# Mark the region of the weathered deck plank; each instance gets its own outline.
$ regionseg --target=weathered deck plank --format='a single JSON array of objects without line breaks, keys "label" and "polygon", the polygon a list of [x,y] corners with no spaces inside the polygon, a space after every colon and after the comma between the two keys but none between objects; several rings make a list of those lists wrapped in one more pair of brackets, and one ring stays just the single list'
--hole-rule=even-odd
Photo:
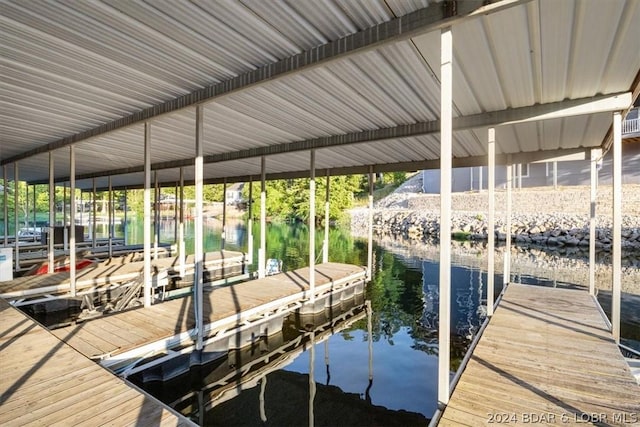
[{"label": "weathered deck plank", "polygon": [[[52,331],[55,335],[88,357],[93,358],[117,355],[150,343],[160,341],[188,331],[194,327],[193,303],[192,296],[164,302],[144,309],[140,308],[102,317]],[[253,280],[223,287],[214,288],[204,293],[204,315],[205,325],[226,319],[234,320],[249,310],[256,309],[273,304],[277,305],[292,298],[300,298],[301,292],[308,292],[309,286],[306,282],[308,275],[308,267],[294,272],[283,273],[258,280]],[[353,276],[364,278],[364,268],[356,266],[334,263],[316,265],[316,287],[329,286],[335,281]],[[127,325],[131,325],[129,329],[117,330]],[[136,332],[136,325],[144,329]],[[147,327],[148,323],[152,323],[154,327]]]},{"label": "weathered deck plank", "polygon": [[479,342],[439,422],[441,426],[517,423],[580,424],[590,420],[603,422],[607,425],[640,425],[640,389],[631,374],[630,370],[606,326],[593,298],[583,291],[510,284],[495,313]]},{"label": "weathered deck plank", "polygon": [[2,370],[0,377],[0,425],[99,425],[110,421],[118,425],[133,424],[143,426],[154,426],[166,420],[172,425],[193,425],[190,421],[169,410],[154,398],[128,385],[122,380],[77,352],[21,312],[9,306],[5,301],[0,299],[0,366]]}]

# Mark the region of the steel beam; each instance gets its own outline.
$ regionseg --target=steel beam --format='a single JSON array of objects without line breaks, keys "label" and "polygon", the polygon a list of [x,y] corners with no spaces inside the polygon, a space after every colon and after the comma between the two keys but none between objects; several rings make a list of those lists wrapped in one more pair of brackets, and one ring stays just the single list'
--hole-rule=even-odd
[{"label": "steel beam", "polygon": [[449,402],[450,392],[450,321],[451,267],[451,221],[452,199],[451,193],[452,181],[452,138],[453,134],[452,123],[453,42],[451,28],[441,30],[441,116],[440,167],[440,234],[439,281],[439,317],[438,340],[438,402],[440,407],[446,406]]},{"label": "steel beam", "polygon": [[310,169],[309,192],[309,286],[311,294],[310,300],[312,304],[315,302],[315,226],[315,216],[316,212],[315,195],[316,188],[315,187],[315,150],[310,150]]},{"label": "steel beam", "polygon": [[76,208],[75,195],[75,167],[76,163],[74,146],[69,146],[70,162],[70,204],[69,239],[70,279],[70,290],[72,298],[76,296],[76,244],[75,221]]},{"label": "steel beam", "polygon": [[19,169],[18,162],[15,162],[14,167],[14,229],[14,233],[15,241],[14,239],[15,264],[15,268],[16,272],[20,269],[20,265],[19,238],[19,220],[18,216],[19,210],[18,211],[19,199]]},{"label": "steel beam", "polygon": [[8,200],[8,166],[3,164],[3,184],[4,188],[3,195],[3,205],[4,219],[3,223],[4,231],[3,229],[4,237],[4,246],[9,248],[8,237],[8,225],[9,221]]},{"label": "steel beam", "polygon": [[47,272],[50,274],[54,273],[54,260],[55,256],[54,239],[55,215],[55,204],[54,161],[53,152],[49,152],[49,157],[49,221],[47,245],[48,259],[48,265]]},{"label": "steel beam", "polygon": [[113,225],[114,221],[113,208],[113,192],[111,176],[109,176],[108,179],[108,240],[108,256],[110,260],[113,256]]}]

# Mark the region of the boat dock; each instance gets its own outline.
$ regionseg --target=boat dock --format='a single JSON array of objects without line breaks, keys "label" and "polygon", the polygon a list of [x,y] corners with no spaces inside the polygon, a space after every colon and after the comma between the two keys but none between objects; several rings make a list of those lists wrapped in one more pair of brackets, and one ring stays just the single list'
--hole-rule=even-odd
[{"label": "boat dock", "polygon": [[594,297],[583,291],[566,289],[509,284],[505,293],[473,353],[438,424],[444,426],[528,423],[569,425],[585,423],[599,425],[640,425],[640,389],[621,353],[598,307]]},{"label": "boat dock", "polygon": [[[131,262],[131,256],[111,258],[94,266],[76,272],[76,289],[78,294],[93,292],[100,287],[117,286],[135,279],[143,272],[144,262],[140,261]],[[20,277],[10,281],[0,282],[0,298],[15,300],[40,298],[34,301],[40,302],[44,299],[50,299],[54,295],[61,298],[70,297],[70,272],[60,272],[51,274]],[[204,272],[206,279],[211,280],[245,272],[246,258],[244,252],[226,251],[207,252],[204,256]],[[157,258],[152,261],[152,270],[156,276],[156,286],[166,286],[170,277],[179,275],[180,262],[178,257]],[[192,274],[194,265],[194,258],[192,254],[185,259],[185,270],[186,274]]]},{"label": "boat dock", "polygon": [[[98,361],[114,370],[130,374],[152,365],[139,363],[148,358],[154,357],[152,364],[157,364],[192,350],[195,320],[192,295],[139,309],[129,310],[51,331],[58,337],[87,357]],[[305,311],[305,303],[312,298],[309,289],[309,267],[283,273],[260,279],[211,288],[204,293],[203,310],[204,323],[203,338],[205,344],[217,343],[216,349],[223,351],[248,345],[261,336],[272,334],[281,330],[283,318],[294,310]],[[336,304],[364,290],[365,268],[352,265],[334,263],[316,264],[315,302],[311,308],[307,303],[307,312],[314,312]]]},{"label": "boat dock", "polygon": [[195,426],[192,422],[167,407],[150,395],[131,385],[77,352],[50,332],[0,298],[0,364],[2,371],[0,378],[0,425],[85,425],[89,426],[108,425],[167,426]]}]

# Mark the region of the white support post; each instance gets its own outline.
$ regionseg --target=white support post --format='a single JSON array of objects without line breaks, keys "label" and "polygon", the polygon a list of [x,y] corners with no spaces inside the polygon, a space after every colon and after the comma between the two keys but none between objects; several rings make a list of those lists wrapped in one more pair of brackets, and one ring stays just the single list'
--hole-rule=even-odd
[{"label": "white support post", "polygon": [[263,155],[261,158],[261,184],[260,207],[260,247],[258,255],[258,278],[265,278],[266,248],[266,178],[266,160]]},{"label": "white support post", "polygon": [[553,164],[553,182],[554,190],[557,190],[558,186],[558,168],[557,161],[554,161]]},{"label": "white support post", "polygon": [[203,271],[203,117],[203,106],[199,104],[196,108],[195,161],[195,195],[194,240],[194,263],[195,267],[194,284],[194,300],[196,332],[197,332],[196,343],[196,350],[202,350],[203,346]]},{"label": "white support post", "polygon": [[330,214],[330,176],[329,169],[327,169],[326,180],[325,206],[325,219],[324,236],[322,258],[323,263],[329,263],[329,236]]},{"label": "white support post", "polygon": [[151,228],[151,197],[150,193],[151,181],[151,124],[145,121],[144,132],[144,182],[143,205],[144,214],[143,237],[143,269],[144,291],[144,307],[150,307],[152,302],[151,293]]},{"label": "white support post", "polygon": [[70,276],[70,289],[72,298],[76,296],[76,244],[75,221],[76,206],[75,193],[76,186],[75,185],[75,153],[74,146],[70,145],[70,190],[70,208],[69,241]]},{"label": "white support post", "polygon": [[590,210],[589,233],[589,291],[590,295],[595,295],[595,258],[596,224],[597,192],[597,184],[598,180],[597,163],[601,150],[595,149],[591,149],[590,174]]},{"label": "white support post", "polygon": [[180,277],[184,278],[186,273],[185,268],[186,250],[184,232],[184,170],[181,166],[179,172],[180,187],[179,196],[180,200],[179,213],[179,236],[178,251],[180,271]]},{"label": "white support post", "polygon": [[97,194],[96,187],[96,180],[94,177],[92,180],[92,247],[96,249],[97,241],[97,235],[96,237],[97,229],[97,222],[96,224],[97,216],[97,203],[96,198]]},{"label": "white support post", "polygon": [[123,233],[124,245],[128,245],[128,220],[127,222],[128,216],[128,190],[125,186],[124,191],[124,211],[123,216],[124,214],[123,222],[124,220],[123,227]]},{"label": "white support post", "polygon": [[369,187],[368,202],[368,229],[367,252],[367,262],[366,277],[367,281],[371,281],[373,277],[373,207],[373,201],[374,179],[373,169],[370,165],[369,169],[368,180]]},{"label": "white support post", "polygon": [[221,243],[221,250],[225,250],[226,238],[226,216],[227,194],[226,196],[227,188],[227,182],[225,177],[223,180],[223,205],[222,220]]},{"label": "white support post", "polygon": [[315,197],[315,151],[313,148],[310,152],[310,170],[309,193],[309,284],[311,296],[310,299],[313,304],[315,301],[315,216],[316,212]]},{"label": "white support post", "polygon": [[63,185],[63,250],[65,254],[68,253],[68,238],[69,240],[67,209],[67,187],[65,182]]},{"label": "white support post", "polygon": [[6,190],[7,191],[3,191],[3,203],[4,219],[3,224],[4,228],[3,232],[4,236],[4,247],[9,247],[8,238],[8,225],[9,221],[8,210],[8,172],[7,165],[3,165],[3,185]]},{"label": "white support post", "polygon": [[154,236],[154,255],[153,259],[157,261],[158,257],[159,233],[159,228],[160,212],[159,214],[160,203],[159,182],[157,169],[154,173]]},{"label": "white support post", "polygon": [[483,190],[483,168],[481,165],[479,168],[479,192],[482,192]]},{"label": "white support post", "polygon": [[512,208],[512,198],[513,176],[512,171],[514,170],[510,153],[507,157],[506,173],[507,177],[506,212],[506,219],[505,232],[506,236],[504,257],[503,278],[503,289],[507,286],[510,280],[510,269],[511,247]]},{"label": "white support post", "polygon": [[15,267],[16,273],[20,268],[19,238],[19,220],[18,216],[19,210],[18,211],[19,199],[19,171],[18,162],[15,162],[14,165],[14,235],[15,239],[14,243],[15,255]]},{"label": "white support post", "polygon": [[518,189],[521,190],[522,188],[522,165],[523,164],[519,163],[517,165],[517,181]]},{"label": "white support post", "polygon": [[452,199],[451,195],[452,177],[452,65],[453,58],[452,51],[452,32],[450,27],[441,30],[441,126],[440,179],[441,183],[440,194],[441,209],[440,214],[439,307],[439,339],[438,362],[439,366],[438,385],[438,396],[439,406],[443,407],[448,404],[450,392],[450,310],[451,276],[451,217]]},{"label": "white support post", "polygon": [[176,182],[174,188],[174,244],[178,245],[178,210],[178,206],[179,184],[180,183]]},{"label": "white support post", "polygon": [[112,181],[111,176],[108,176],[108,201],[107,205],[108,209],[108,256],[110,260],[113,256],[113,233],[114,225],[113,227],[114,222],[113,207],[114,207],[113,200]]},{"label": "white support post", "polygon": [[47,272],[50,274],[54,272],[54,260],[55,256],[54,239],[55,211],[55,187],[54,160],[53,153],[51,150],[49,153],[49,221],[47,245],[48,259],[48,265]]},{"label": "white support post", "polygon": [[248,214],[248,222],[247,229],[248,227],[247,248],[247,262],[249,265],[252,264],[253,256],[253,203],[253,191],[252,178],[250,175],[249,179]]},{"label": "white support post", "polygon": [[622,204],[622,155],[621,148],[622,144],[621,133],[622,121],[620,112],[613,113],[613,143],[612,150],[613,154],[612,169],[613,193],[612,256],[612,306],[611,315],[612,333],[616,343],[620,343],[621,296],[621,254]]},{"label": "white support post", "polygon": [[495,248],[495,128],[489,128],[488,131],[488,223],[487,227],[488,247],[487,287],[487,316],[492,316],[495,297],[494,292]]},{"label": "white support post", "polygon": [[33,184],[33,193],[32,197],[33,201],[33,223],[34,233],[33,232],[34,239],[34,243],[36,240],[36,235],[35,231],[37,219],[36,211],[36,207],[37,185]]}]

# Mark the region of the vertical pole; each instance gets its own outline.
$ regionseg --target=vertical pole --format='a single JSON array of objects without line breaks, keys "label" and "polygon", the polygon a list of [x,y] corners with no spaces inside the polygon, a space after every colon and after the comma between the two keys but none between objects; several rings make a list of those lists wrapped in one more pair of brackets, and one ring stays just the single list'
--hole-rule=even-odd
[{"label": "vertical pole", "polygon": [[260,207],[260,247],[258,255],[258,278],[265,278],[266,246],[266,185],[265,181],[266,177],[266,170],[265,157],[261,156],[261,184]]},{"label": "vertical pole", "polygon": [[[29,204],[29,187],[28,183],[26,183],[25,188],[25,215],[24,219],[25,221],[26,231],[28,234],[29,230],[29,223],[30,219],[29,212],[30,207]],[[30,236],[25,236],[28,237]]]},{"label": "vertical pole", "polygon": [[595,295],[595,251],[596,229],[597,185],[598,176],[597,169],[597,160],[602,150],[593,149],[591,150],[590,173],[590,209],[589,232],[589,291],[590,295]]},{"label": "vertical pole", "polygon": [[247,250],[248,254],[247,259],[248,264],[251,264],[253,259],[253,220],[252,213],[253,207],[253,191],[252,178],[250,175],[249,179],[248,214],[249,218],[248,219],[248,226]]},{"label": "vertical pole", "polygon": [[35,235],[36,229],[36,220],[37,222],[36,215],[36,193],[37,185],[34,184],[33,187],[33,197],[32,195],[33,201],[33,227],[34,233],[33,232],[34,239],[34,243],[36,240],[36,233]]},{"label": "vertical pole", "polygon": [[185,277],[185,266],[186,250],[184,234],[184,170],[181,166],[179,171],[180,187],[180,202],[179,213],[179,245],[178,249],[179,253],[180,277],[183,278]]},{"label": "vertical pole", "polygon": [[143,269],[144,291],[144,307],[150,307],[151,305],[151,214],[151,197],[150,193],[151,179],[151,124],[145,121],[144,134],[144,182],[143,205],[144,218],[143,233]]},{"label": "vertical pole", "polygon": [[517,165],[517,181],[518,189],[521,189],[522,187],[522,165],[523,164],[519,163]]},{"label": "vertical pole", "polygon": [[55,211],[55,203],[54,160],[53,153],[51,150],[49,153],[49,223],[47,244],[48,248],[48,267],[47,272],[50,274],[54,272],[54,258],[55,256],[54,239]]},{"label": "vertical pole", "polygon": [[557,161],[554,161],[553,164],[553,182],[554,190],[557,190],[558,184],[558,172]]},{"label": "vertical pole", "polygon": [[63,249],[66,255],[68,248],[68,242],[69,234],[68,230],[67,203],[67,187],[65,182],[63,185]]},{"label": "vertical pole", "polygon": [[510,153],[507,157],[506,173],[507,177],[506,214],[506,235],[504,259],[503,289],[509,283],[510,279],[511,236],[512,216],[512,189],[513,183],[512,168],[513,170],[511,156]]},{"label": "vertical pole", "polygon": [[489,128],[488,131],[488,227],[487,231],[488,243],[487,292],[487,316],[493,316],[494,296],[494,281],[495,259],[495,128]]},{"label": "vertical pole", "polygon": [[323,250],[323,254],[322,263],[329,263],[329,235],[330,213],[330,174],[329,169],[327,169],[326,176],[326,183],[325,206],[325,220],[324,235]]},{"label": "vertical pole", "polygon": [[314,373],[315,361],[315,331],[310,332],[309,366],[309,427],[314,427],[314,402],[316,391],[315,377]]},{"label": "vertical pole", "polygon": [[310,171],[309,194],[309,283],[311,295],[311,303],[315,302],[315,216],[316,212],[315,197],[315,151],[313,148],[310,152]]},{"label": "vertical pole", "polygon": [[481,165],[479,168],[479,192],[482,192],[483,190],[483,168]]},{"label": "vertical pole", "polygon": [[154,256],[154,260],[158,259],[159,230],[159,217],[160,219],[159,211],[160,205],[158,176],[158,172],[154,170]]},{"label": "vertical pole", "polygon": [[373,201],[374,179],[373,170],[372,166],[369,167],[368,182],[369,186],[368,203],[368,231],[367,254],[367,272],[366,270],[367,281],[371,281],[373,272]]},{"label": "vertical pole", "polygon": [[223,250],[225,249],[226,239],[226,214],[227,194],[226,196],[227,189],[227,185],[226,178],[224,178],[223,181],[223,204],[222,221],[221,244],[221,249]]},{"label": "vertical pole", "polygon": [[621,295],[621,238],[622,216],[622,173],[621,132],[622,121],[620,112],[613,113],[613,154],[612,169],[613,193],[612,256],[612,268],[613,272],[612,279],[612,309],[611,313],[612,333],[616,343],[620,342]]},{"label": "vertical pole", "polygon": [[96,180],[94,177],[92,180],[92,247],[96,249],[97,242],[97,238],[96,234],[97,230],[97,226],[96,222],[97,218],[97,205],[96,198],[97,194],[96,189]]},{"label": "vertical pole", "polygon": [[3,165],[3,184],[4,188],[3,195],[3,201],[4,219],[3,223],[4,229],[3,231],[4,235],[4,246],[7,247],[9,246],[8,239],[8,225],[9,221],[8,210],[8,170],[7,165]]},{"label": "vertical pole", "polygon": [[178,195],[179,191],[178,188],[179,184],[180,183],[176,182],[174,188],[174,244],[178,244],[178,210]]},{"label": "vertical pole", "polygon": [[76,296],[76,244],[75,221],[76,206],[75,195],[75,153],[74,146],[70,144],[70,200],[70,209],[69,242],[70,275],[70,289],[72,298]]},{"label": "vertical pole", "polygon": [[113,227],[114,222],[113,207],[113,200],[112,181],[111,176],[108,176],[108,202],[107,206],[108,210],[108,255],[110,260],[113,255],[113,231],[114,225]]},{"label": "vertical pole", "polygon": [[438,401],[441,406],[448,404],[450,391],[450,300],[451,274],[451,213],[452,201],[451,197],[452,175],[452,62],[452,32],[450,27],[441,30],[441,128],[440,179],[441,183],[440,194],[441,211],[440,216],[440,260],[439,283],[439,344],[438,361],[439,365],[438,388]]},{"label": "vertical pole", "polygon": [[128,245],[128,221],[127,223],[128,215],[128,190],[125,186],[124,193],[124,218],[123,231],[124,245]]},{"label": "vertical pole", "polygon": [[195,149],[196,153],[195,164],[195,197],[196,201],[195,206],[194,231],[195,242],[194,243],[194,265],[195,269],[194,282],[195,307],[197,336],[196,341],[196,350],[201,350],[203,346],[203,264],[203,159],[203,108],[201,104],[196,107],[196,143]]},{"label": "vertical pole", "polygon": [[14,235],[15,239],[14,243],[15,251],[15,269],[17,272],[20,268],[19,255],[19,235],[18,237],[19,225],[18,215],[19,211],[18,209],[19,201],[19,173],[18,162],[15,162],[14,165]]}]

